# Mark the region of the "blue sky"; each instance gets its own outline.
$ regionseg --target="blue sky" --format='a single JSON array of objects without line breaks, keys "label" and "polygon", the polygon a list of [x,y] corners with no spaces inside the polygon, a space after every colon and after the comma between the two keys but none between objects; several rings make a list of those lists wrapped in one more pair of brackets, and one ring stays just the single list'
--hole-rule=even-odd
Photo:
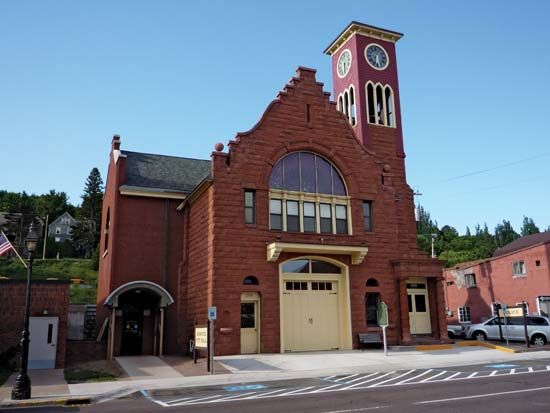
[{"label": "blue sky", "polygon": [[[484,1],[364,1],[346,2],[322,1],[231,2],[137,1],[37,1],[0,2],[0,140],[1,188],[40,194],[54,188],[68,193],[72,202],[77,204],[89,170],[96,165],[105,176],[111,135],[121,134],[123,149],[206,159],[217,141],[227,142],[239,131],[248,130],[300,64],[318,69],[317,77],[332,92],[330,59],[321,52],[352,19],[406,33],[397,46],[408,183],[423,194],[417,198],[440,224],[453,224],[462,234],[467,226],[487,222],[490,228],[506,217],[518,230],[523,216],[530,215],[541,228],[550,225],[550,147],[548,130],[550,82],[550,24],[550,2]],[[486,168],[491,171],[454,179]]]}]

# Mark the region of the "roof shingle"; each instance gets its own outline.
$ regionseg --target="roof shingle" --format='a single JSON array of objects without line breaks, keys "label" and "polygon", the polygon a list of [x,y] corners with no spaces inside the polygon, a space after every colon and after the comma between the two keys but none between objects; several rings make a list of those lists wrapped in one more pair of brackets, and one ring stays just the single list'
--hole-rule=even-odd
[{"label": "roof shingle", "polygon": [[127,151],[122,151],[122,154],[126,155],[125,176],[125,185],[146,188],[152,188],[190,193],[201,181],[211,176],[211,161],[187,158],[142,153]]},{"label": "roof shingle", "polygon": [[550,231],[545,231],[547,232],[543,232],[522,237],[498,249],[494,252],[493,257],[501,256],[507,254],[511,253],[515,251],[539,244],[550,242]]}]

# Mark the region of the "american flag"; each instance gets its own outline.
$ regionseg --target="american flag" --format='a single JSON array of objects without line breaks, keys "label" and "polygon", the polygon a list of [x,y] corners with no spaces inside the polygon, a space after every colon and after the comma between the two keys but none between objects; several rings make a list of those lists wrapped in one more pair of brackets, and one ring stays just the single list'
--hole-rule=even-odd
[{"label": "american flag", "polygon": [[0,231],[0,256],[12,249],[13,247],[12,245],[2,231],[1,233]]}]

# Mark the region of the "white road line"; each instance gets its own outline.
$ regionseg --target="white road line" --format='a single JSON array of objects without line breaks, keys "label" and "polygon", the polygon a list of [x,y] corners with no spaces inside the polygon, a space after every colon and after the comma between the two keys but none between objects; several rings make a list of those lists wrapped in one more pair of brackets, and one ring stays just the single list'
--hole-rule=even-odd
[{"label": "white road line", "polygon": [[415,371],[416,371],[416,369],[412,369],[398,376],[376,383],[370,386],[371,387],[376,387],[380,385],[384,384],[391,381],[396,380],[405,376]]},{"label": "white road line", "polygon": [[336,387],[345,385],[345,383],[340,383],[330,386],[321,388],[312,392],[312,393],[316,393],[324,391]]},{"label": "white road line", "polygon": [[280,389],[265,393],[261,393],[251,396],[245,398],[247,399],[254,399],[261,398],[277,393],[282,392],[287,390],[285,387],[284,389]]},{"label": "white road line", "polygon": [[292,391],[277,395],[277,397],[282,396],[286,396],[291,395],[302,392],[303,391],[311,389],[315,387],[316,386],[311,386],[307,387],[298,389]]},{"label": "white road line", "polygon": [[335,377],[337,377],[337,375],[334,375],[330,376],[323,378],[323,380],[330,380]]},{"label": "white road line", "polygon": [[550,365],[545,367],[547,368],[545,369],[550,370]]},{"label": "white road line", "polygon": [[528,372],[532,372],[530,373],[534,372],[534,371],[533,367],[529,367],[528,370]]},{"label": "white road line", "polygon": [[461,372],[456,372],[458,373],[455,373],[448,377],[442,380],[445,381],[450,380],[457,376],[461,374]]},{"label": "white road line", "polygon": [[163,402],[169,404],[172,403],[179,402],[191,399],[191,397],[187,397],[185,398],[175,399],[173,400],[165,401]]},{"label": "white road line", "polygon": [[335,382],[339,382],[354,377],[358,376],[360,374],[353,374],[351,375],[345,376],[341,378],[333,380]]},{"label": "white road line", "polygon": [[475,372],[471,373],[471,374],[467,376],[467,378],[471,378],[476,376],[478,373],[479,372]]},{"label": "white road line", "polygon": [[378,374],[378,372],[375,372],[373,373],[356,378],[347,382],[346,383],[346,384],[350,384],[359,380],[365,379],[374,375]]},{"label": "white road line", "polygon": [[[182,403],[176,403],[179,405],[195,404],[197,402],[215,398],[219,398],[225,396],[221,394],[217,394],[219,395],[210,396],[196,399],[191,399],[191,400],[180,402]],[[172,403],[169,405],[172,406],[177,405]]]},{"label": "white road line", "polygon": [[495,370],[491,372],[489,376],[495,376],[498,372],[498,370]]},{"label": "white road line", "polygon": [[511,369],[509,374],[511,374],[509,375],[515,374],[516,370],[517,369]]},{"label": "white road line", "polygon": [[353,388],[357,386],[359,386],[375,380],[377,380],[392,374],[396,372],[395,371],[391,371],[380,376],[367,380],[356,383],[340,389],[338,390],[345,390]]},{"label": "white road line", "polygon": [[502,392],[494,393],[481,394],[477,395],[467,396],[453,398],[434,400],[423,401],[414,403],[415,405],[422,404],[428,404],[444,402],[463,400],[468,399],[489,397],[512,394],[517,393],[532,392],[536,391],[549,390],[550,387],[541,387],[539,388],[532,388],[519,390]]},{"label": "white road line", "polygon": [[406,383],[419,377],[421,377],[433,371],[434,370],[430,369],[420,374],[407,379],[403,380],[394,384],[399,385]]},{"label": "white road line", "polygon": [[419,383],[423,383],[428,381],[445,374],[447,373],[447,371],[443,371],[433,376],[431,376],[420,381]]},{"label": "white road line", "polygon": [[356,409],[341,410],[333,411],[326,411],[320,413],[347,413],[362,412],[371,410],[382,409],[390,407],[389,405],[382,405],[380,406],[375,406],[362,408]]},{"label": "white road line", "polygon": [[248,396],[245,398],[254,397],[250,395],[253,395],[257,392],[247,392],[249,393],[238,394],[221,398],[219,399],[208,401],[211,402],[218,402],[223,401],[236,399],[240,397],[247,396]]}]

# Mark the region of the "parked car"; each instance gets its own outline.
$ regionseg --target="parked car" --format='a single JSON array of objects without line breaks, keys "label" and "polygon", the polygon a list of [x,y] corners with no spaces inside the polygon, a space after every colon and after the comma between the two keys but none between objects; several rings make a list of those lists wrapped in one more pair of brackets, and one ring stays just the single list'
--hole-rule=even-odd
[{"label": "parked car", "polygon": [[465,331],[465,326],[463,325],[447,325],[448,337],[452,339],[456,338],[460,338],[464,337]]},{"label": "parked car", "polygon": [[[465,332],[465,338],[483,341],[487,339],[496,340],[500,340],[499,323],[498,317],[493,317],[482,323],[476,324],[472,324],[466,327]],[[539,316],[527,316],[527,329],[530,342],[535,345],[544,345],[550,341],[550,318]],[[510,341],[524,341],[525,337],[523,317],[511,317],[507,319],[507,326],[504,325],[504,321],[501,317],[500,322],[503,338],[507,336]]]}]

